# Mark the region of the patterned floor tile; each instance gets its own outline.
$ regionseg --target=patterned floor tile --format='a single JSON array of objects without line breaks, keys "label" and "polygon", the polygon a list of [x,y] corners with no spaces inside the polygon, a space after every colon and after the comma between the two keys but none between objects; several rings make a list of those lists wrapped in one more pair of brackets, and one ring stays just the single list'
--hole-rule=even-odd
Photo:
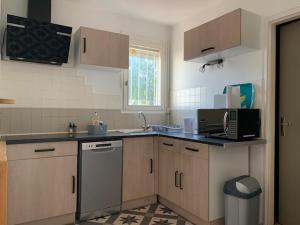
[{"label": "patterned floor tile", "polygon": [[159,203],[155,212],[155,214],[163,215],[174,216],[179,216],[173,212],[173,211],[166,207],[160,204]]},{"label": "patterned floor tile", "polygon": [[113,224],[116,225],[140,225],[142,222],[144,218],[144,216],[132,214],[128,214],[122,213],[114,222]]},{"label": "patterned floor tile", "polygon": [[149,211],[150,207],[150,205],[146,206],[140,207],[129,211],[139,212],[143,213],[147,213]]},{"label": "patterned floor tile", "polygon": [[107,222],[109,220],[110,216],[102,216],[102,217],[88,221],[90,222],[99,223],[103,224]]},{"label": "patterned floor tile", "polygon": [[121,213],[103,217],[85,222],[79,225],[95,225],[99,224],[106,225],[194,225],[178,215],[168,208],[160,204],[154,204],[130,210],[123,211]]},{"label": "patterned floor tile", "polygon": [[153,217],[150,222],[149,225],[175,225],[177,224],[177,220],[175,219],[169,219],[165,218]]}]

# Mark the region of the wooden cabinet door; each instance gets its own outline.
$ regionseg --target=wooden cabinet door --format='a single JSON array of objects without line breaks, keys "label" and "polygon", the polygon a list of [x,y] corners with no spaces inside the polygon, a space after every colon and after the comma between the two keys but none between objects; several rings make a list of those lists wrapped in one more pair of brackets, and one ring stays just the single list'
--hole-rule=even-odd
[{"label": "wooden cabinet door", "polygon": [[182,199],[181,207],[187,211],[200,218],[206,221],[210,220],[209,219],[209,201],[208,184],[209,180],[208,175],[208,160],[190,154],[186,154],[183,152],[181,156],[181,171],[180,175],[182,196],[181,201]]},{"label": "wooden cabinet door", "polygon": [[81,55],[80,59],[82,64],[99,66],[108,67],[110,66],[109,54],[110,48],[109,41],[110,43],[110,33],[106,31],[97,30],[89,28],[83,27],[81,27],[80,33],[81,39],[81,46],[80,44]]},{"label": "wooden cabinet door", "polygon": [[153,137],[140,137],[138,138],[127,138],[123,140],[123,201],[133,200],[154,195],[154,161],[153,163],[154,155],[154,141]]},{"label": "wooden cabinet door", "polygon": [[77,173],[76,166],[77,163],[76,156],[68,156],[66,157],[58,157],[34,159],[10,161],[8,163],[8,225],[14,225],[48,218],[76,212],[76,194],[74,188],[74,179]]},{"label": "wooden cabinet door", "polygon": [[241,30],[242,25],[241,22],[242,22],[241,17],[241,9],[238,9],[217,19],[218,27],[219,31],[218,40],[218,50],[220,51],[231,48],[239,46],[243,43],[241,43],[242,38],[241,35],[242,31]]},{"label": "wooden cabinet door", "polygon": [[234,11],[209,22],[199,26],[184,33],[184,60],[190,60],[204,56],[208,54],[218,52],[227,49],[239,46],[242,44],[242,36],[241,38],[242,30],[242,13],[241,9],[239,9]]},{"label": "wooden cabinet door", "polygon": [[110,67],[117,68],[128,69],[129,67],[129,37],[130,36],[121,34],[115,33],[110,33],[110,51],[109,53]]},{"label": "wooden cabinet door", "polygon": [[210,53],[216,52],[218,49],[218,22],[217,24],[215,20],[210,22],[202,25],[195,28],[184,33],[184,59],[187,60],[191,60]]},{"label": "wooden cabinet door", "polygon": [[164,198],[178,205],[180,205],[181,198],[180,197],[179,181],[180,169],[180,154],[168,149],[161,148],[159,151],[159,195]]},{"label": "wooden cabinet door", "polygon": [[129,36],[127,35],[105,31],[99,30],[83,27],[81,27],[80,30],[80,63],[82,64],[98,66],[103,67],[108,67],[115,68],[128,69],[129,63]]}]

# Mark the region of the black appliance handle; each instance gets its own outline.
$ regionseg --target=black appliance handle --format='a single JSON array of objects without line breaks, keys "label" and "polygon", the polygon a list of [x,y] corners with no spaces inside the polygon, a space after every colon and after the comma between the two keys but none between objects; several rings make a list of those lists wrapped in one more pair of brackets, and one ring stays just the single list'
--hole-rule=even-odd
[{"label": "black appliance handle", "polygon": [[228,131],[228,112],[227,110],[224,114],[223,123],[223,127],[225,135],[227,135]]}]

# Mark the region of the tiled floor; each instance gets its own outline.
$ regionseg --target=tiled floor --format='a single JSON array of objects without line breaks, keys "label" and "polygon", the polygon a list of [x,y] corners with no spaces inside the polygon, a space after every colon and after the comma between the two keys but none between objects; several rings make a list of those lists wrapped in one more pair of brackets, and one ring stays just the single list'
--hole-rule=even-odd
[{"label": "tiled floor", "polygon": [[82,223],[79,225],[95,225],[99,224],[110,225],[164,225],[193,225],[169,209],[164,206],[160,204],[154,204],[150,205],[131,210],[124,211],[119,214],[103,217],[97,219]]}]

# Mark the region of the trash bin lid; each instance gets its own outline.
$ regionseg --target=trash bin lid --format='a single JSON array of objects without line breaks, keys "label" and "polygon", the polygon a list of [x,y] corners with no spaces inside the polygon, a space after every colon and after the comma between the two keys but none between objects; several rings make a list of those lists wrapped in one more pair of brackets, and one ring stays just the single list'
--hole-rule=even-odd
[{"label": "trash bin lid", "polygon": [[256,179],[247,175],[245,175],[233,179],[226,182],[223,189],[224,193],[229,195],[234,196],[239,198],[248,199],[252,198],[262,193],[262,190],[260,185]]}]

